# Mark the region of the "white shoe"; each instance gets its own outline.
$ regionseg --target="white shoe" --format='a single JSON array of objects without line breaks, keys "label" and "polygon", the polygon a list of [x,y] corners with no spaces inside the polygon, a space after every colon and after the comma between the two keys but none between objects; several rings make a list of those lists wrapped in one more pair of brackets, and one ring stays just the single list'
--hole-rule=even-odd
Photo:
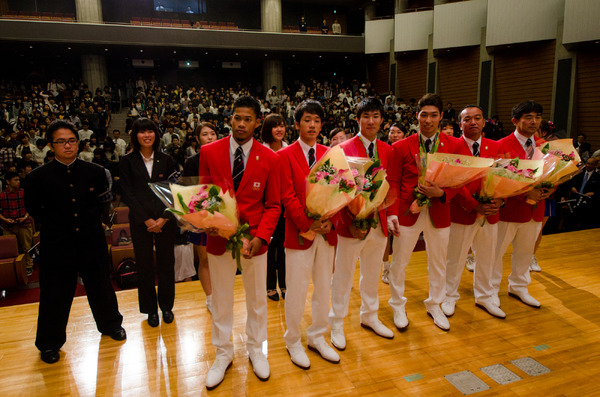
[{"label": "white shoe", "polygon": [[370,329],[378,335],[385,338],[389,339],[393,339],[394,335],[393,331],[388,328],[377,318],[376,319],[368,322],[366,321],[361,321],[361,326],[364,328]]},{"label": "white shoe", "polygon": [[332,328],[331,331],[331,342],[334,347],[341,351],[345,350],[346,346],[346,342],[345,335],[343,329],[344,328]]},{"label": "white shoe", "polygon": [[535,255],[533,255],[532,259],[530,264],[529,271],[540,272],[542,270],[537,261],[537,259]]},{"label": "white shoe", "polygon": [[305,370],[310,368],[311,364],[303,346],[299,343],[298,343],[290,347],[287,347],[287,350],[290,356],[291,361],[297,366]]},{"label": "white shoe", "polygon": [[445,301],[441,304],[441,308],[444,314],[448,317],[450,317],[454,315],[455,311],[455,302],[453,301]]},{"label": "white shoe", "polygon": [[394,310],[394,323],[396,327],[400,330],[403,330],[407,328],[409,323],[407,317],[406,313],[404,309],[400,310]]},{"label": "white shoe", "polygon": [[232,365],[232,361],[226,358],[221,357],[216,359],[208,372],[206,380],[206,385],[207,389],[212,390],[222,382],[224,378],[226,370]]},{"label": "white shoe", "polygon": [[511,296],[520,300],[524,303],[535,308],[540,308],[541,304],[527,292],[522,292],[510,291],[509,289],[509,296]]},{"label": "white shoe", "polygon": [[212,294],[206,296],[206,307],[210,314],[212,315],[213,311],[212,313],[213,306],[212,303]]},{"label": "white shoe", "polygon": [[481,308],[483,309],[493,316],[499,318],[503,319],[506,318],[506,314],[498,307],[496,306],[491,302],[485,301],[481,301],[483,302],[476,302],[476,306]]},{"label": "white shoe", "polygon": [[323,359],[332,363],[336,364],[340,362],[340,357],[336,351],[332,348],[324,341],[321,341],[313,344],[309,343],[308,346],[309,349],[316,352],[320,354]]},{"label": "white shoe", "polygon": [[493,295],[491,299],[492,299],[492,302],[495,306],[500,307],[501,307],[500,301],[498,295],[494,294],[496,295]]},{"label": "white shoe", "polygon": [[388,284],[389,284],[389,269],[383,269],[381,278],[383,283]]},{"label": "white shoe", "polygon": [[468,254],[468,255],[466,259],[466,269],[471,272],[473,272],[475,267],[476,262],[475,258],[473,254]]},{"label": "white shoe", "polygon": [[257,352],[249,353],[249,359],[252,365],[255,374],[261,381],[265,381],[269,379],[270,375],[270,369],[269,364],[267,359],[261,351]]},{"label": "white shoe", "polygon": [[432,317],[434,324],[444,331],[448,331],[450,328],[449,322],[439,305],[434,305],[427,308],[427,312],[430,317]]}]

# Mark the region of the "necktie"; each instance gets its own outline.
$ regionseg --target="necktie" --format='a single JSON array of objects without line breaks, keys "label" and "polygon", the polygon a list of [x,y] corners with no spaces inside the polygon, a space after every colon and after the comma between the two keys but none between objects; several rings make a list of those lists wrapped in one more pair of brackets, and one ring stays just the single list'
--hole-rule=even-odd
[{"label": "necktie", "polygon": [[371,142],[368,148],[368,154],[371,159],[374,159],[375,155],[374,154],[374,144],[375,143]]},{"label": "necktie", "polygon": [[232,174],[233,178],[234,188],[236,192],[242,179],[244,170],[243,155],[243,151],[241,146],[238,146],[235,153],[233,169]]},{"label": "necktie", "polygon": [[591,173],[587,172],[585,172],[581,186],[579,190],[579,193],[583,194],[584,193],[584,189],[587,182]]},{"label": "necktie", "polygon": [[310,148],[308,154],[309,169],[310,167],[311,169],[314,165],[316,161],[315,154],[315,150],[314,148]]},{"label": "necktie", "polygon": [[479,148],[479,144],[476,142],[474,142],[473,145],[473,156],[478,157],[480,156]]},{"label": "necktie", "polygon": [[528,138],[526,142],[526,152],[528,156],[529,159],[531,159],[534,153],[534,147],[533,147],[531,138]]},{"label": "necktie", "polygon": [[425,142],[425,148],[428,154],[430,152],[431,148],[431,139],[427,139]]}]

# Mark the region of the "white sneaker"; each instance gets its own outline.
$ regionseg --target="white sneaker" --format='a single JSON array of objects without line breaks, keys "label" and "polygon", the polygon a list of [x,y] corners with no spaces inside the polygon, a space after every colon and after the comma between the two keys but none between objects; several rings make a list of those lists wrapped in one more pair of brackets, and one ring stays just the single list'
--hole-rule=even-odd
[{"label": "white sneaker", "polygon": [[268,361],[264,354],[261,352],[255,352],[253,353],[249,353],[249,359],[252,365],[254,373],[261,381],[265,381],[269,379],[270,375],[270,369]]},{"label": "white sneaker", "polygon": [[430,317],[432,317],[434,324],[444,331],[448,331],[450,328],[449,322],[439,305],[434,305],[427,308],[427,312]]},{"label": "white sneaker", "polygon": [[382,274],[381,278],[383,283],[388,284],[389,284],[389,269],[385,269],[385,267],[382,272]]},{"label": "white sneaker", "polygon": [[540,272],[542,270],[537,261],[537,259],[535,255],[533,255],[532,259],[530,264],[529,271]]},{"label": "white sneaker", "polygon": [[206,385],[207,389],[212,390],[222,382],[224,378],[226,370],[232,365],[232,361],[226,358],[221,357],[216,359],[208,372],[206,380]]},{"label": "white sneaker", "polygon": [[468,255],[466,259],[466,269],[471,272],[473,272],[475,267],[476,262],[475,258],[473,254],[468,254]]},{"label": "white sneaker", "polygon": [[206,307],[210,314],[212,315],[213,312],[212,311],[213,308],[212,303],[212,294],[206,296]]},{"label": "white sneaker", "polygon": [[325,341],[321,341],[313,344],[309,342],[308,347],[309,349],[316,352],[320,354],[323,359],[332,363],[336,364],[340,362],[340,357],[335,350],[330,347]]},{"label": "white sneaker", "polygon": [[455,311],[455,302],[453,301],[445,301],[441,304],[441,308],[444,314],[448,317],[454,316],[453,315]]},{"label": "white sneaker", "polygon": [[385,338],[389,339],[393,339],[394,335],[393,331],[388,328],[377,318],[375,320],[369,321],[361,321],[361,326],[364,328],[370,329],[378,335]]},{"label": "white sneaker", "polygon": [[404,309],[400,310],[394,310],[394,323],[396,327],[400,330],[403,330],[407,328],[409,323],[407,317],[406,313]]},{"label": "white sneaker", "polygon": [[344,328],[332,328],[331,331],[331,341],[333,346],[339,350],[345,350],[346,346],[346,342],[345,335],[343,329]]},{"label": "white sneaker", "polygon": [[513,291],[509,290],[509,296],[511,296],[520,300],[527,305],[531,306],[535,308],[540,308],[541,304],[527,292],[521,292]]},{"label": "white sneaker", "polygon": [[303,369],[309,369],[311,364],[303,346],[299,343],[298,343],[286,348],[290,356],[291,361],[297,366]]}]

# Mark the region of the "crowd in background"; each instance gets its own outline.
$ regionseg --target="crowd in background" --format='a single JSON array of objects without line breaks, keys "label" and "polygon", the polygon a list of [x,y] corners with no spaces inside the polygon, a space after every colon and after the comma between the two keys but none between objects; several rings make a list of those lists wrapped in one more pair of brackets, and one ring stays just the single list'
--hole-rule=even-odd
[{"label": "crowd in background", "polygon": [[[154,76],[147,80],[141,77],[92,91],[84,82],[66,82],[56,79],[44,82],[26,84],[7,81],[0,82],[0,166],[2,174],[12,170],[24,178],[31,169],[54,158],[45,136],[46,127],[55,119],[63,119],[72,122],[79,131],[79,158],[97,163],[108,169],[115,180],[119,177],[118,161],[129,151],[128,134],[133,120],[145,116],[157,124],[162,134],[160,148],[173,157],[182,170],[186,159],[195,155],[199,150],[199,143],[194,134],[196,128],[203,122],[211,123],[215,128],[218,138],[228,135],[231,127],[229,122],[233,101],[241,95],[257,94],[241,84],[219,88],[179,84],[172,86],[161,85]],[[359,133],[355,107],[365,96],[377,96],[384,105],[384,120],[378,137],[390,143],[418,132],[415,98],[405,99],[395,95],[393,91],[379,94],[368,83],[355,80],[348,83],[310,80],[291,87],[270,87],[260,98],[262,116],[279,113],[286,122],[284,141],[291,144],[298,138],[293,119],[294,108],[304,99],[316,99],[324,105],[325,117],[319,143],[329,145]],[[461,136],[457,120],[461,108],[455,110],[452,103],[447,103],[440,127],[440,131],[456,136]],[[496,115],[486,121],[484,133],[487,138],[498,140],[511,133],[513,128],[505,128]],[[600,156],[600,150],[594,152],[583,133],[573,140],[584,162]],[[128,117],[124,132],[118,126],[111,126],[111,114],[119,111],[126,112]],[[552,123],[545,123],[540,133],[541,138],[557,139]],[[581,226],[564,220],[555,225],[557,230],[572,230]],[[255,138],[262,141],[258,127]],[[565,207],[567,217],[574,209]],[[568,188],[563,197],[572,196]],[[118,194],[118,182],[114,187]]]}]

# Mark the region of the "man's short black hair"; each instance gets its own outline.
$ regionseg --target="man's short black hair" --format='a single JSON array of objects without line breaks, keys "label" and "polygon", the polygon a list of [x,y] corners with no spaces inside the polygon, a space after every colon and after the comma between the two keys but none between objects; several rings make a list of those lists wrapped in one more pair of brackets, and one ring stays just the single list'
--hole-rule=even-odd
[{"label": "man's short black hair", "polygon": [[462,121],[462,114],[466,109],[471,108],[475,108],[479,109],[482,113],[483,116],[484,112],[482,108],[480,106],[472,104],[468,104],[463,108],[459,114],[459,122]]},{"label": "man's short black hair", "polygon": [[529,100],[520,103],[514,106],[512,110],[512,118],[519,120],[524,114],[531,113],[537,113],[542,115],[543,111],[543,107],[538,103],[534,101]]},{"label": "man's short black hair", "polygon": [[9,181],[16,177],[20,177],[18,173],[13,171],[10,171],[5,174],[5,181]]},{"label": "man's short black hair", "polygon": [[76,139],[79,139],[78,133],[76,127],[71,123],[67,121],[58,119],[54,121],[48,126],[46,134],[47,137],[50,142],[54,142],[54,134],[57,130],[62,129],[67,129],[71,131]]},{"label": "man's short black hair", "polygon": [[359,120],[361,115],[363,112],[372,112],[379,111],[381,117],[384,113],[384,108],[382,103],[378,98],[371,96],[363,99],[357,106],[357,111],[356,116]]},{"label": "man's short black hair", "polygon": [[324,111],[321,103],[315,100],[311,99],[307,99],[300,103],[296,108],[294,114],[294,120],[299,123],[305,113],[313,114],[319,116],[323,123],[325,119]]},{"label": "man's short black hair", "polygon": [[232,113],[235,113],[236,108],[249,108],[253,110],[255,114],[256,118],[259,118],[261,114],[260,107],[260,103],[254,97],[247,95],[241,96],[236,99],[233,105]]},{"label": "man's short black hair", "polygon": [[423,107],[428,106],[436,106],[441,114],[443,111],[443,103],[440,95],[432,93],[427,93],[418,101],[417,108],[417,114],[421,111]]}]

